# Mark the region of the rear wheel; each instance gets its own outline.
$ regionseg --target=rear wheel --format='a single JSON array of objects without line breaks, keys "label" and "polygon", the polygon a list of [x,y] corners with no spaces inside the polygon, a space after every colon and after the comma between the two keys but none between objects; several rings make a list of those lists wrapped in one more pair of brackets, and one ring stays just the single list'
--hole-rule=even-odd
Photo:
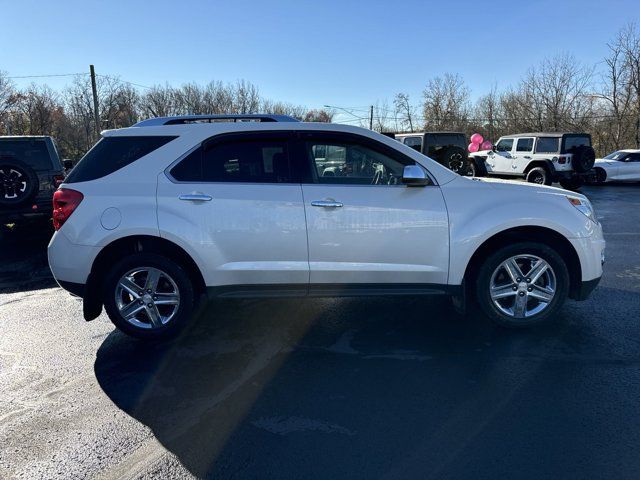
[{"label": "rear wheel", "polygon": [[489,257],[480,268],[477,279],[477,299],[484,313],[493,321],[502,326],[518,328],[536,325],[553,319],[565,300],[569,289],[569,274],[565,263],[556,251],[544,244],[524,242],[504,247]]},{"label": "rear wheel", "polygon": [[542,167],[534,167],[527,173],[526,178],[527,182],[539,184],[544,185],[551,185],[552,181],[549,173],[546,168]]},{"label": "rear wheel", "polygon": [[116,327],[128,335],[143,339],[154,339],[175,336],[189,320],[194,308],[194,288],[191,280],[183,268],[171,260],[156,254],[148,253],[138,253],[121,260],[109,271],[104,287],[104,304],[108,315]]}]

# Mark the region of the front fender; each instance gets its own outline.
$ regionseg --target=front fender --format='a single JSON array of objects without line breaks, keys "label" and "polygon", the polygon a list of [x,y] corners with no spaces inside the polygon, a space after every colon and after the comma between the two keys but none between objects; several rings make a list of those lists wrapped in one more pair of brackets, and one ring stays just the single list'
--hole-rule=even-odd
[{"label": "front fender", "polygon": [[442,188],[449,215],[450,229],[450,263],[448,283],[452,285],[459,285],[462,281],[468,264],[476,250],[485,242],[496,234],[517,227],[540,227],[550,229],[569,239],[587,238],[593,235],[596,225],[574,208],[565,198],[570,192],[548,187],[529,186],[531,184],[515,184],[511,182],[488,182],[461,178]]}]

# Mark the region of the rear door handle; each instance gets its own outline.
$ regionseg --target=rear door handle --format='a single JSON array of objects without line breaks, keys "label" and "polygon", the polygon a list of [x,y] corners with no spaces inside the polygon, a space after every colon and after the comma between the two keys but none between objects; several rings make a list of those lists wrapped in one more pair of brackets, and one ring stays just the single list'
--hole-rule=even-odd
[{"label": "rear door handle", "polygon": [[197,202],[207,201],[211,201],[212,199],[213,198],[209,195],[205,194],[182,194],[178,196],[179,200]]},{"label": "rear door handle", "polygon": [[311,205],[315,207],[334,208],[342,207],[343,203],[332,200],[322,200],[320,201],[313,201],[312,200]]}]

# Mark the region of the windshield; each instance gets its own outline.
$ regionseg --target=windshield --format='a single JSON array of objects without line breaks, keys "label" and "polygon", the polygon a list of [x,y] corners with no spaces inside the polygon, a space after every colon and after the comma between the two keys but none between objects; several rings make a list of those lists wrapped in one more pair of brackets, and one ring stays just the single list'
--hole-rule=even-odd
[{"label": "windshield", "polygon": [[604,159],[611,160],[622,160],[627,154],[626,152],[620,151],[616,151],[604,157]]}]

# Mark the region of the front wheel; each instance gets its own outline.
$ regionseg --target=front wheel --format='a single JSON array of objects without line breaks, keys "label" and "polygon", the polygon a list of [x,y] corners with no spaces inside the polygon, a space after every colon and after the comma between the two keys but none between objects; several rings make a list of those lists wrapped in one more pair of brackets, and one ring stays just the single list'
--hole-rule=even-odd
[{"label": "front wheel", "polygon": [[523,242],[501,248],[483,263],[478,272],[476,294],[479,304],[485,314],[493,321],[502,326],[518,328],[536,325],[553,319],[565,300],[569,290],[569,274],[565,263],[557,252],[544,244]]},{"label": "front wheel", "polygon": [[128,335],[147,340],[171,337],[176,335],[190,319],[194,308],[194,288],[191,279],[180,265],[165,257],[151,253],[138,253],[127,257],[114,265],[107,275],[104,287],[104,303],[106,312],[116,327]]}]

